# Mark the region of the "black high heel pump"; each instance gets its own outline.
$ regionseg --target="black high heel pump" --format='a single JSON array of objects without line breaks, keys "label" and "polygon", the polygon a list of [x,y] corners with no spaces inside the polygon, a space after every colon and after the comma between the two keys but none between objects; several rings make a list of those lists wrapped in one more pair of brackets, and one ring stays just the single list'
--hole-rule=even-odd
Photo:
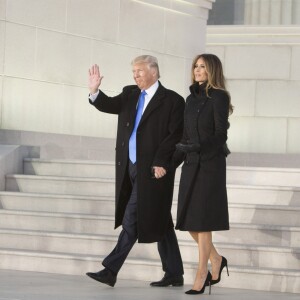
[{"label": "black high heel pump", "polygon": [[206,285],[207,286],[209,286],[209,296],[211,293],[211,284],[212,276],[210,272],[208,270],[208,273],[206,279],[202,288],[200,291],[194,290],[192,289],[185,292],[185,294],[191,295],[202,294],[204,293]]},{"label": "black high heel pump", "polygon": [[217,279],[215,280],[212,279],[211,281],[211,285],[213,285],[219,283],[221,279],[221,274],[224,267],[226,267],[227,271],[227,275],[229,276],[228,265],[227,260],[226,258],[222,256],[222,260],[221,265],[219,272],[219,275]]}]

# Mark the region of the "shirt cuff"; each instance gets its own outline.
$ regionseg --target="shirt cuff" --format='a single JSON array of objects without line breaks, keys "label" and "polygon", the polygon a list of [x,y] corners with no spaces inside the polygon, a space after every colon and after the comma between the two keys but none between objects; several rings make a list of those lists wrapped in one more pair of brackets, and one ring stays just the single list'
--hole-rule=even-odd
[{"label": "shirt cuff", "polygon": [[93,103],[95,101],[99,94],[99,89],[97,92],[93,94],[89,94],[89,98]]}]

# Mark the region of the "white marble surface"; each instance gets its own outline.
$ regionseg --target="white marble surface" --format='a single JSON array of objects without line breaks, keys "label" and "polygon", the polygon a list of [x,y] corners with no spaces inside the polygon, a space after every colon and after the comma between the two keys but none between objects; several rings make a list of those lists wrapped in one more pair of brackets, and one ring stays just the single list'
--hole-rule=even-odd
[{"label": "white marble surface", "polygon": [[300,117],[296,117],[298,118],[290,118],[288,122],[288,126],[287,143],[287,149],[289,153],[299,153],[300,145],[300,141],[298,137],[299,136],[300,128]]},{"label": "white marble surface", "polygon": [[146,49],[154,51],[163,52],[164,48],[165,15],[165,11],[152,6],[146,6],[138,2],[127,0],[122,0],[121,3],[120,17],[119,36],[119,40],[120,44],[127,45],[138,48]]},{"label": "white marble surface", "polygon": [[36,29],[33,27],[10,23],[6,22],[5,47],[5,60],[4,69],[5,75],[22,77],[33,78],[35,69],[35,53]]},{"label": "white marble surface", "polygon": [[233,115],[230,119],[230,124],[228,144],[232,152],[241,152],[264,153],[286,153],[287,124],[287,118],[277,118],[241,117],[236,117]]},{"label": "white marble surface", "polygon": [[67,0],[45,0],[41,1],[39,0],[8,0],[6,4],[6,20],[12,22],[34,26],[38,27],[47,28],[59,31],[63,31],[65,29],[66,17],[66,6]]},{"label": "white marble surface", "polygon": [[36,47],[36,79],[51,82],[63,83],[73,85],[82,86],[87,84],[87,70],[90,64],[90,56],[91,40],[84,38],[63,33],[58,33],[53,31],[43,30],[37,30]]},{"label": "white marble surface", "polygon": [[298,44],[300,36],[299,26],[221,26],[209,26],[207,30],[207,51],[216,54],[221,58],[224,68],[228,88],[232,97],[232,102],[235,107],[234,113],[230,118],[231,124],[228,143],[232,151],[258,153],[300,153],[300,144],[296,137],[299,131],[300,108],[299,103],[300,86],[299,81],[300,75],[298,66],[300,62],[300,48]]},{"label": "white marble surface", "polygon": [[227,87],[230,92],[232,101],[232,105],[234,106],[234,117],[239,116],[255,116],[256,94],[256,86],[257,82],[254,80],[227,80]]},{"label": "white marble surface", "polygon": [[255,115],[262,117],[291,117],[295,118],[300,117],[300,103],[299,99],[300,91],[300,81],[292,80],[288,81],[272,80],[264,80],[260,81],[257,81],[256,104],[255,109]]},{"label": "white marble surface", "polygon": [[[269,46],[261,45],[237,45],[226,48],[226,74],[229,79],[255,79],[259,80],[274,79],[278,79],[285,80],[289,79],[290,71],[290,47],[286,46],[279,46],[274,47],[270,45]],[[278,70],[273,67],[278,65]]]},{"label": "white marble surface", "polygon": [[291,79],[294,80],[300,80],[300,71],[299,67],[300,63],[300,46],[294,46],[292,49],[291,66]]},{"label": "white marble surface", "polygon": [[4,60],[4,56],[5,42],[4,44],[5,38],[5,22],[0,20],[0,74],[3,74]]},{"label": "white marble surface", "polygon": [[120,92],[125,85],[134,84],[130,63],[134,57],[147,53],[157,56],[162,73],[162,81],[166,86],[185,96],[188,85],[185,72],[187,64],[190,68],[190,58],[204,50],[206,19],[213,0],[207,0],[200,3],[193,1],[172,1],[86,0],[61,1],[57,0],[16,0],[6,1],[0,0],[0,73],[3,77],[1,112],[2,119],[1,128],[9,129],[115,138],[116,116],[106,115],[92,110],[87,100],[88,94],[87,84],[88,80],[88,68],[95,63],[99,64],[104,77],[102,89],[112,95]]},{"label": "white marble surface", "polygon": [[[73,276],[31,272],[12,271],[0,270],[0,300],[73,300],[77,299],[92,300],[141,300],[139,299],[150,300],[154,299],[163,300],[173,300],[190,299],[190,297],[183,292],[191,288],[192,286],[160,288],[154,288],[149,286],[149,282],[120,280],[117,283],[114,288],[102,284],[92,280],[85,276]],[[222,288],[218,288],[214,286],[212,289],[212,294],[208,296],[208,290],[197,298],[205,300],[268,300],[299,300],[299,294],[278,293],[270,292],[261,292],[249,290],[245,290]],[[157,280],[161,278],[153,278],[153,280]]]},{"label": "white marble surface", "polygon": [[121,0],[84,0],[86,1],[78,0],[73,0],[71,1],[67,1],[67,23],[66,28],[67,32],[77,35],[85,36],[108,41],[116,42],[118,34],[118,25],[120,9],[120,4]]},{"label": "white marble surface", "polygon": [[5,19],[6,13],[6,0],[0,0],[0,19]]}]

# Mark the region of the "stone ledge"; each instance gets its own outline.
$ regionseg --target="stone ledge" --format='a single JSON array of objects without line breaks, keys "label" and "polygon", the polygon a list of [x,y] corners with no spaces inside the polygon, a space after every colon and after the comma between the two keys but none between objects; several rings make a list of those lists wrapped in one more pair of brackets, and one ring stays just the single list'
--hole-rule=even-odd
[{"label": "stone ledge", "polygon": [[[59,134],[35,132],[0,129],[0,140],[2,144],[11,145],[19,145],[39,147],[40,153],[40,158],[45,159],[76,159],[106,161],[114,161],[115,157],[115,139],[92,137]],[[250,153],[234,152],[229,155],[227,160],[228,166],[243,166],[270,167],[300,168],[300,153]]]},{"label": "stone ledge", "polygon": [[276,44],[283,45],[300,45],[300,26],[283,26],[279,27],[275,26],[226,26],[212,25],[207,27],[207,46],[220,44],[223,45],[230,45],[234,44],[240,45],[247,44],[272,45]]}]

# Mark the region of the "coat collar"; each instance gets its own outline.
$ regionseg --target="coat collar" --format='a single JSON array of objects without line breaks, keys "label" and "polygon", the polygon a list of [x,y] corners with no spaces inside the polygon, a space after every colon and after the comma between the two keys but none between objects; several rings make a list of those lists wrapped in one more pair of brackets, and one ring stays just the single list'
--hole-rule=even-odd
[{"label": "coat collar", "polygon": [[197,83],[195,83],[192,85],[190,87],[191,94],[194,99],[197,99],[197,104],[198,102],[199,106],[197,110],[197,119],[200,116],[209,98],[206,94],[206,90],[207,82],[200,85]]},{"label": "coat collar", "polygon": [[136,86],[137,87],[133,89],[129,95],[128,100],[127,98],[129,117],[130,122],[132,125],[132,129],[134,125],[134,123],[136,113],[136,109],[140,93],[141,93],[141,90]]},{"label": "coat collar", "polygon": [[[162,100],[165,96],[165,92],[166,90],[159,81],[159,85],[157,90],[153,96],[151,100],[147,106],[143,114],[141,119],[140,124],[144,122],[149,116],[155,110],[162,104]],[[132,91],[130,96],[128,100],[128,110],[130,114],[130,119],[133,121],[130,123],[134,123],[136,112],[136,108],[141,91],[138,87]]]},{"label": "coat collar", "polygon": [[199,85],[199,83],[195,82],[197,83],[192,84],[190,87],[190,91],[193,96],[197,97],[201,96],[200,97],[206,96],[206,90],[207,82],[202,83],[204,84]]},{"label": "coat collar", "polygon": [[141,119],[140,124],[144,122],[149,116],[155,110],[162,104],[162,100],[165,96],[165,89],[161,84],[159,80],[159,85],[157,90],[147,106],[143,114]]}]

